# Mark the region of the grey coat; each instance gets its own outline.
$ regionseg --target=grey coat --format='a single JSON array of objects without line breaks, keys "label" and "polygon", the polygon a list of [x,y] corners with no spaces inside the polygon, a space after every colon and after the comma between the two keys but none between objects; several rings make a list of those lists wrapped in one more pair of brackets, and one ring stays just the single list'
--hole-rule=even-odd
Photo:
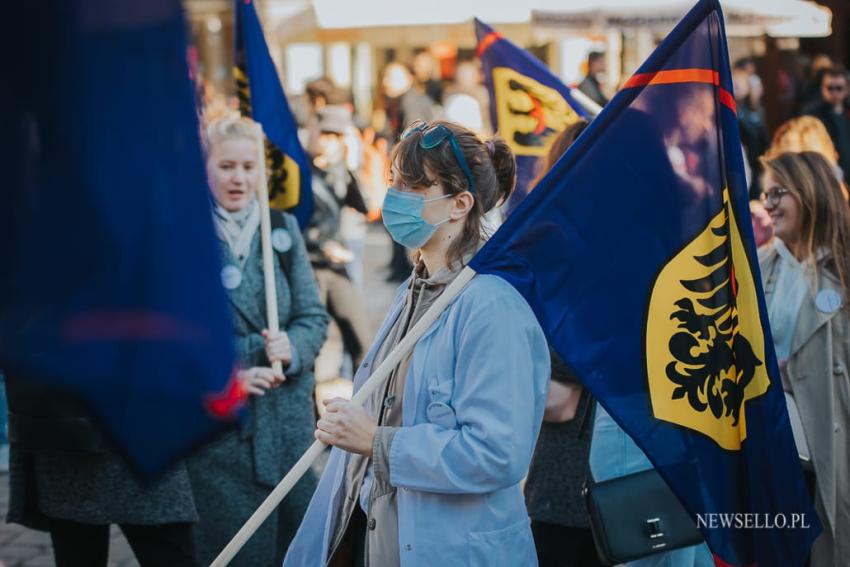
[{"label": "grey coat", "polygon": [[[834,311],[825,312],[818,309],[814,297],[807,293],[801,305],[786,368],[787,377],[800,413],[802,425],[811,454],[816,480],[815,508],[824,526],[824,531],[815,542],[812,551],[811,567],[827,567],[850,564],[850,447],[847,440],[850,426],[850,318],[844,306]],[[760,263],[766,298],[774,291],[778,253],[768,246],[760,251]],[[828,256],[818,263],[818,291],[831,290],[845,296],[838,280],[827,267]]]},{"label": "grey coat", "polygon": [[13,445],[10,455],[10,494],[7,521],[21,524],[34,529],[48,530],[48,517],[90,524],[131,524],[148,525],[196,521],[197,515],[187,472],[182,462],[151,486],[142,486],[124,460],[114,453],[73,454],[69,453],[32,453],[19,450]]},{"label": "grey coat", "polygon": [[[531,463],[524,491],[529,515],[532,520],[577,528],[589,528],[588,514],[581,493],[588,469],[588,461],[595,404],[592,396],[587,389],[583,389],[574,419],[563,423],[553,423],[543,422]],[[551,348],[552,379],[561,382],[576,382],[563,361]]]},{"label": "grey coat", "polygon": [[[328,317],[320,301],[315,280],[296,220],[290,215],[272,210],[273,215],[284,215],[286,229],[292,239],[285,270],[277,253],[274,264],[281,329],[287,332],[295,352],[292,364],[283,370],[287,380],[261,397],[252,397],[248,419],[240,431],[228,434],[191,457],[187,463],[200,519],[195,531],[198,556],[203,565],[210,563],[312,442],[315,423],[313,395],[314,379],[312,372],[313,361],[325,339]],[[234,329],[238,356],[243,367],[268,366],[261,331],[267,327],[260,235],[259,229],[253,239],[249,256],[242,271],[242,282],[228,294],[234,311]],[[231,565],[263,566],[280,564],[286,549],[297,529],[315,486],[315,479],[308,473],[234,559]],[[225,264],[239,265],[226,244],[221,243]]]}]

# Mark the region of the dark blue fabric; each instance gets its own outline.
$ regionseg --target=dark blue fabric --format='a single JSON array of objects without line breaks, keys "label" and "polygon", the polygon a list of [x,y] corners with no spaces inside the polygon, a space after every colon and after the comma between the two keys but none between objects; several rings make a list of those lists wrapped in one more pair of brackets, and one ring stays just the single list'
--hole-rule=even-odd
[{"label": "dark blue fabric", "polygon": [[270,55],[254,5],[251,0],[234,0],[234,13],[237,19],[236,26],[236,50],[244,55],[250,92],[251,117],[262,125],[266,137],[284,153],[298,164],[300,172],[300,196],[297,205],[287,211],[295,216],[303,230],[307,225],[313,210],[311,175],[308,158],[300,143],[297,133],[297,125],[288,104],[275,67]]},{"label": "dark blue fabric", "polygon": [[10,70],[15,79],[2,87],[2,154],[11,157],[0,209],[0,262],[5,267],[0,282],[0,365],[11,374],[40,377],[48,385],[73,392],[84,399],[117,446],[143,476],[151,477],[225,426],[205,410],[205,396],[225,389],[233,367],[232,324],[220,280],[220,266],[212,222],[193,92],[186,61],[185,23],[179,0],[152,0],[142,5],[130,0],[51,0],[42,4],[17,3],[12,11]]},{"label": "dark blue fabric", "polygon": [[[714,555],[731,565],[800,566],[820,528],[806,491],[790,428],[766,314],[748,206],[748,195],[734,110],[721,103],[721,90],[710,83],[691,82],[626,88],[617,95],[470,263],[478,273],[498,274],[514,285],[530,303],[554,348],[614,418],[636,440],[691,514],[740,512],[805,514],[811,529],[703,529],[703,533]],[[704,434],[654,417],[650,400],[645,355],[647,317],[653,285],[662,268],[721,211],[723,185],[728,187],[758,297],[770,385],[765,393],[746,402],[747,436],[739,450],[725,450]],[[639,69],[637,74],[676,69],[707,69],[719,72],[719,87],[732,91],[722,14],[717,0],[701,0]],[[674,171],[673,154],[683,157],[691,177],[686,178]]]},{"label": "dark blue fabric", "polygon": [[7,424],[8,420],[8,412],[5,388],[5,379],[2,370],[0,370],[0,448],[8,444]]},{"label": "dark blue fabric", "polygon": [[[490,97],[490,117],[494,130],[498,131],[500,127],[497,115],[497,110],[492,71],[494,67],[507,67],[540,83],[557,91],[571,108],[580,116],[589,119],[590,117],[583,107],[572,98],[570,89],[539,60],[507,39],[501,37],[488,46],[480,58],[483,68],[485,80]],[[537,156],[517,155],[517,182],[516,187],[507,205],[506,212],[510,215],[529,192],[531,183],[538,174],[537,170],[539,158]],[[494,32],[493,28],[475,18],[476,33],[479,46],[485,37]]]}]

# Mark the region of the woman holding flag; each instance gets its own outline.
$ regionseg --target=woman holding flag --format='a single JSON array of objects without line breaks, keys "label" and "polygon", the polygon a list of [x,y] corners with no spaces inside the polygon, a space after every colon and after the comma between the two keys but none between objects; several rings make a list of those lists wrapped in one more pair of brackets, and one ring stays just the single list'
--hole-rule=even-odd
[{"label": "woman holding flag", "polygon": [[[313,362],[325,338],[328,319],[321,302],[299,227],[294,216],[271,210],[274,280],[282,331],[268,331],[263,262],[260,239],[260,209],[256,191],[266,189],[261,183],[259,159],[263,133],[255,122],[242,118],[224,118],[212,121],[206,128],[207,172],[214,204],[214,221],[221,244],[223,260],[222,279],[233,308],[236,351],[245,370],[241,375],[251,397],[249,414],[240,431],[231,432],[207,446],[189,459],[188,468],[200,520],[194,529],[197,552],[200,563],[207,566],[313,439]],[[297,485],[294,492],[233,561],[233,565],[272,565],[280,562],[307,505],[316,481],[308,477]],[[276,361],[282,362],[283,375],[269,368]]]},{"label": "woman holding flag", "polygon": [[[400,565],[536,565],[537,561],[520,482],[527,470],[542,418],[550,367],[545,337],[526,301],[503,279],[479,274],[466,286],[398,364],[364,409],[340,399],[326,401],[327,413],[318,423],[316,438],[335,447],[307,513],[285,560],[285,566],[366,565],[377,567]],[[482,216],[511,194],[515,179],[515,159],[506,143],[498,139],[482,142],[472,131],[452,123],[419,121],[407,128],[392,153],[391,186],[383,205],[384,222],[394,241],[417,251],[414,272],[399,290],[396,300],[355,378],[358,389],[461,271],[485,240]]]}]

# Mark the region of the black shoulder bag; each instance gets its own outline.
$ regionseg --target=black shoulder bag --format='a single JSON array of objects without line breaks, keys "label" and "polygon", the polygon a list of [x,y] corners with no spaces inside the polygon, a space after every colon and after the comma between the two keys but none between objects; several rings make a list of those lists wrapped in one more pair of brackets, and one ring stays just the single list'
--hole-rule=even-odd
[{"label": "black shoulder bag", "polygon": [[625,563],[651,555],[699,544],[703,538],[693,519],[684,508],[660,475],[654,468],[597,483],[593,480],[588,467],[585,483],[582,493],[585,499],[595,544],[600,560],[609,565]]}]

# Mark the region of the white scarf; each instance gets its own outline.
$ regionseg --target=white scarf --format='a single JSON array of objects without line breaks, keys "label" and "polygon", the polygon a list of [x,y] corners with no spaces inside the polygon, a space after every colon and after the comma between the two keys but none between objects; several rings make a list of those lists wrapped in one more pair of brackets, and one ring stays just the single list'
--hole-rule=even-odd
[{"label": "white scarf", "polygon": [[771,331],[778,361],[782,362],[789,357],[793,338],[801,305],[807,293],[812,293],[812,287],[814,280],[814,270],[811,262],[805,260],[800,263],[779,238],[774,238],[774,246],[779,256],[779,260],[775,274],[774,290],[770,297],[767,307]]},{"label": "white scarf", "polygon": [[239,263],[240,268],[245,266],[253,238],[260,224],[259,208],[256,199],[253,199],[246,208],[240,211],[231,212],[226,210],[216,203],[214,207],[214,219],[217,233],[220,239],[227,244]]}]

